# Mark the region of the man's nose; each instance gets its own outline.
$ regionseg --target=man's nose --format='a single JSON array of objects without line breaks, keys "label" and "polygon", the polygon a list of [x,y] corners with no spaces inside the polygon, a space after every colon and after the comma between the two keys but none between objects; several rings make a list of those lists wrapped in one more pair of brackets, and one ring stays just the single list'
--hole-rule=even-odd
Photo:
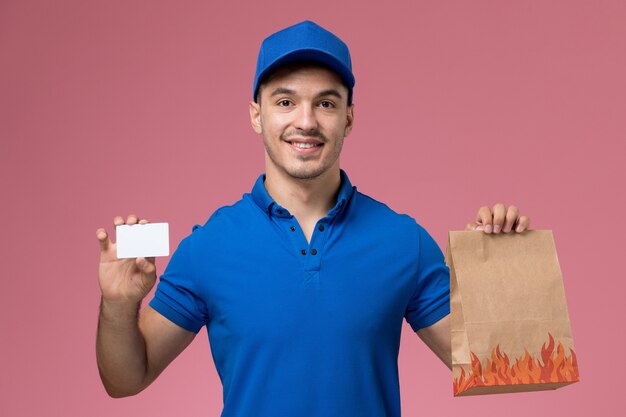
[{"label": "man's nose", "polygon": [[308,131],[312,130],[316,130],[318,126],[316,117],[314,109],[312,104],[308,103],[302,103],[299,107],[296,115],[295,126],[301,130]]}]

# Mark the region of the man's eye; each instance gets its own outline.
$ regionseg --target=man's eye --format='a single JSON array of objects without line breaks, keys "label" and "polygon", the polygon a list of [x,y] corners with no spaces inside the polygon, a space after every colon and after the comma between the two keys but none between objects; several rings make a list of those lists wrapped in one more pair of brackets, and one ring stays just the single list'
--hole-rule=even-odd
[{"label": "man's eye", "polygon": [[279,106],[288,106],[292,103],[289,100],[285,99],[284,100],[280,100],[278,103]]},{"label": "man's eye", "polygon": [[321,103],[320,101],[320,106],[326,108],[330,108],[334,107],[334,104],[332,102],[328,101],[322,101]]}]

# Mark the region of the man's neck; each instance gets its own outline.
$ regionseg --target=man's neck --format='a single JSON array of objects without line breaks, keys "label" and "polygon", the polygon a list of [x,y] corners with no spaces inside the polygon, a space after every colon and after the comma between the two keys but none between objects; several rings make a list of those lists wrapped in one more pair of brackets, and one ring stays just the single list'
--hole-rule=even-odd
[{"label": "man's neck", "polygon": [[333,208],[336,203],[340,184],[340,172],[338,163],[317,178],[303,180],[291,177],[276,168],[267,164],[266,171],[265,188],[273,199],[281,206],[285,208],[300,221],[308,222],[317,220],[326,216],[329,210]]}]

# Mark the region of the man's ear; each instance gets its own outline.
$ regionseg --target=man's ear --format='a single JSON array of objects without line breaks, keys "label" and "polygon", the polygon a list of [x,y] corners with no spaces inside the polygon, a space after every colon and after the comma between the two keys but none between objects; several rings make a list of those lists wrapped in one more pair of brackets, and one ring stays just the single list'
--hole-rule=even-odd
[{"label": "man's ear", "polygon": [[249,101],[249,109],[251,124],[253,129],[257,134],[261,134],[262,132],[261,114],[260,105],[253,101]]},{"label": "man's ear", "polygon": [[354,103],[347,107],[346,125],[345,128],[344,133],[344,137],[348,136],[352,130],[354,118]]}]

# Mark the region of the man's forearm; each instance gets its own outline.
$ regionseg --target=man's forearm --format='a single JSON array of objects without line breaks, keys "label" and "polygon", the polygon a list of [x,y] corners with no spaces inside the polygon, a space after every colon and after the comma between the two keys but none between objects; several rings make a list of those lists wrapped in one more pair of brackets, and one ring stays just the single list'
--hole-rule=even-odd
[{"label": "man's forearm", "polygon": [[417,334],[424,342],[441,360],[449,369],[452,369],[451,339],[450,326],[450,316],[449,314],[431,326],[419,330]]},{"label": "man's forearm", "polygon": [[131,304],[109,303],[103,300],[101,301],[96,343],[96,349],[97,361],[101,379],[108,394],[114,397],[121,397],[133,395],[141,391],[145,386],[147,371],[147,365],[146,344],[138,325],[138,316],[139,304]]}]

